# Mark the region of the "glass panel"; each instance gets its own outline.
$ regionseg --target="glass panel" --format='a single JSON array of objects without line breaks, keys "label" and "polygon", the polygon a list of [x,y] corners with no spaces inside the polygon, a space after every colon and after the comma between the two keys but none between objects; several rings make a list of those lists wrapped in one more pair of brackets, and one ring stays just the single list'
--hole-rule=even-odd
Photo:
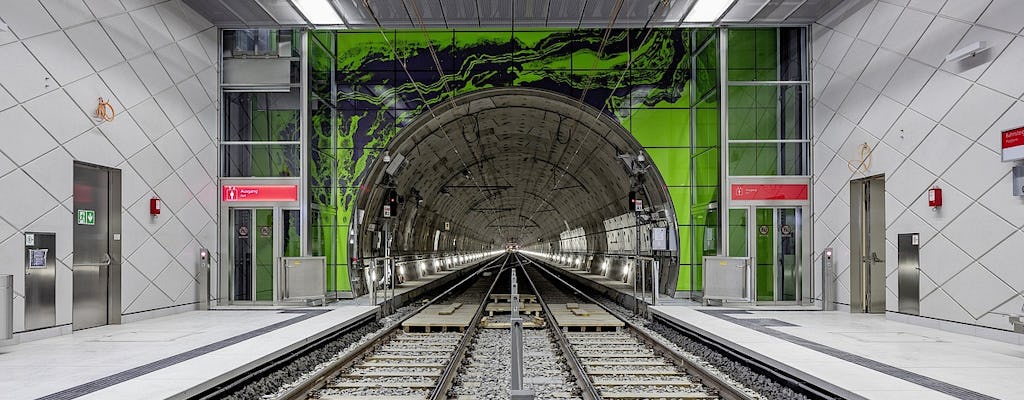
[{"label": "glass panel", "polygon": [[232,292],[234,301],[252,301],[252,263],[253,259],[252,246],[252,211],[245,209],[234,209],[231,214],[232,238],[231,243],[233,288]]},{"label": "glass panel", "polygon": [[778,86],[779,104],[779,112],[778,116],[781,124],[778,138],[785,140],[796,140],[807,139],[804,121],[804,98],[805,90],[803,86],[796,85],[792,86]]},{"label": "glass panel", "polygon": [[281,253],[282,257],[298,257],[301,255],[300,218],[300,210],[282,210],[283,222],[283,226],[282,249]]},{"label": "glass panel", "polygon": [[775,243],[774,208],[756,208],[755,213],[756,224],[755,263],[755,284],[757,301],[774,301],[774,270],[775,262],[774,257]]},{"label": "glass panel", "polygon": [[779,86],[729,86],[728,91],[728,123],[729,140],[775,140],[779,138]]},{"label": "glass panel", "polygon": [[274,259],[273,234],[274,230],[273,217],[273,209],[256,209],[253,237],[255,244],[255,301],[273,301]]},{"label": "glass panel", "polygon": [[292,145],[273,145],[245,144],[243,145],[222,145],[223,161],[222,172],[224,177],[288,177],[300,175],[300,148],[298,144]]},{"label": "glass panel", "polygon": [[293,88],[288,92],[230,92],[224,93],[224,126],[223,141],[299,141],[300,121],[300,88]]},{"label": "glass panel", "polygon": [[769,142],[767,143],[731,143],[729,147],[729,175],[734,176],[796,175],[806,175],[806,142]]},{"label": "glass panel", "polygon": [[232,57],[244,57],[257,56],[261,57],[278,56],[278,31],[269,29],[247,29],[243,30],[228,30],[224,32],[224,39],[226,46]]},{"label": "glass panel", "polygon": [[794,301],[799,300],[800,287],[802,246],[801,245],[801,209],[791,208],[778,209],[778,223],[779,231],[778,250],[779,272],[777,276],[779,301]]},{"label": "glass panel", "polygon": [[738,209],[729,209],[729,236],[728,257],[748,257],[748,211],[745,207]]},{"label": "glass panel", "polygon": [[778,80],[778,32],[776,28],[731,28],[728,32],[728,75],[730,81],[769,81]]},{"label": "glass panel", "polygon": [[804,32],[804,28],[796,27],[779,28],[779,46],[780,80],[799,81],[805,79],[804,72]]},{"label": "glass panel", "polygon": [[693,148],[707,148],[720,146],[720,113],[717,92],[715,94],[698,103],[696,107],[692,109],[695,129],[693,133]]},{"label": "glass panel", "polygon": [[717,36],[714,36],[708,45],[693,58],[695,73],[694,79],[696,91],[696,98],[703,98],[710,92],[717,88],[719,83]]}]

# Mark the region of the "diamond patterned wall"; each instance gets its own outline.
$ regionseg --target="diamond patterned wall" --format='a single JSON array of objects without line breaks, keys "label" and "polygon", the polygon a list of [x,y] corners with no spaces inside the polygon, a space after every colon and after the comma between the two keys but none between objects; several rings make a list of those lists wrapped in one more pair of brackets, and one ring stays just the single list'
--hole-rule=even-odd
[{"label": "diamond patterned wall", "polygon": [[[122,312],[127,315],[162,309],[189,309],[197,300],[196,259],[200,246],[216,251],[216,182],[217,70],[217,29],[179,1],[107,0],[26,0],[0,5],[0,18],[10,29],[0,32],[0,149],[0,272],[15,275],[15,332],[24,329],[23,231],[57,232],[57,325],[71,324],[72,206],[73,159],[123,170]],[[98,96],[110,100],[117,113],[114,122],[99,122],[92,117]],[[148,200],[155,196],[165,200],[160,217],[150,217]]]},{"label": "diamond patterned wall", "polygon": [[[1024,301],[1024,270],[1021,266],[1020,248],[1024,248],[1024,199],[1011,196],[1011,164],[1000,162],[1000,130],[1024,125],[1024,82],[1019,75],[1020,65],[1024,65],[1023,2],[1016,0],[886,0],[878,1],[848,1],[812,26],[815,217],[814,245],[817,258],[824,247],[834,247],[837,253],[839,302],[849,304],[849,180],[885,173],[887,195],[885,200],[887,252],[887,310],[897,311],[896,240],[898,233],[921,233],[921,316],[1010,330],[1006,315],[1020,312]],[[990,48],[964,61],[946,62],[944,57],[955,49],[983,40]],[[864,143],[872,147],[870,166],[854,173],[848,161],[859,159],[857,147]],[[936,211],[927,206],[926,190],[934,185],[943,188],[944,206]]]}]

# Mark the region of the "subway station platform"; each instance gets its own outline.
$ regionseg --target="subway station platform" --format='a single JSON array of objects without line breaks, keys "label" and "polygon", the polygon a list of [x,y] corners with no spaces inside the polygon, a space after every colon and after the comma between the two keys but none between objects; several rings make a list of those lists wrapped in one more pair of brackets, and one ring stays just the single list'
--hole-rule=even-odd
[{"label": "subway station platform", "polygon": [[[7,377],[0,382],[1,397],[13,399],[37,399],[186,398],[228,381],[310,342],[321,338],[339,329],[364,323],[372,318],[387,299],[379,291],[376,301],[368,295],[332,303],[322,307],[229,306],[207,311],[194,311],[118,325],[108,325],[57,337],[0,347],[0,376]],[[450,285],[470,272],[474,261],[404,282],[394,289],[398,305],[439,286]]]},{"label": "subway station platform", "polygon": [[849,398],[892,399],[1024,399],[1019,384],[1008,384],[1024,377],[1024,347],[1007,343],[894,321],[881,315],[855,314],[839,311],[757,311],[710,307],[659,306],[652,309],[653,316],[675,322],[762,361]]},{"label": "subway station platform", "polygon": [[[676,324],[705,336],[726,347],[846,398],[889,399],[1024,399],[1019,386],[1006,384],[1024,376],[1024,335],[1019,335],[1020,343],[1011,343],[901,322],[879,314],[854,314],[842,311],[803,310],[796,308],[781,310],[777,307],[707,307],[660,296],[663,305],[649,307],[653,319]],[[622,296],[632,296],[632,286],[614,279],[561,265],[561,269],[592,287],[603,286],[606,293],[617,292]]]},{"label": "subway station platform", "polygon": [[121,325],[110,325],[76,332],[72,334],[0,348],[0,391],[6,399],[73,399],[184,398],[236,377],[242,372],[276,358],[310,341],[318,339],[339,328],[364,321],[376,312],[376,306],[341,305],[315,308],[261,309],[228,309],[188,312]]}]

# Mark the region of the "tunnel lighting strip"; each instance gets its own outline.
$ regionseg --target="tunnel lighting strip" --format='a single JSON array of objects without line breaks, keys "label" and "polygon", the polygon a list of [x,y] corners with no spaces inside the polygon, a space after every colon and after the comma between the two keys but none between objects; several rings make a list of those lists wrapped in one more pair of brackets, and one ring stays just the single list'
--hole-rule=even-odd
[{"label": "tunnel lighting strip", "polygon": [[[410,82],[416,90],[432,118],[437,119],[437,116],[433,108],[425,97],[420,84],[416,81],[408,70],[406,62],[399,55],[395,46],[388,37],[378,17],[371,6],[369,0],[363,0],[364,5],[369,12],[380,33],[391,50],[396,60],[398,61]],[[442,77],[445,88],[448,92],[448,96],[453,105],[452,94],[443,73],[433,45],[426,31],[422,19],[420,19],[421,28],[427,41],[428,47],[434,60],[437,71]],[[458,150],[444,126],[445,125],[439,124],[439,129],[443,134],[465,170],[469,172],[469,166]],[[469,175],[469,179],[474,183],[478,190],[486,199],[487,195],[473,175]],[[505,237],[501,227],[498,227],[498,232],[500,236]],[[471,152],[475,164],[479,162]]]},{"label": "tunnel lighting strip", "polygon": [[[654,29],[651,25],[657,15],[666,10],[667,0],[663,0],[658,3],[645,23],[642,29],[646,29],[646,33],[637,48],[642,48],[644,44],[648,41]],[[580,141],[579,144],[566,164],[566,167],[548,190],[548,194],[552,194],[566,174],[584,144],[594,130],[589,128],[586,134]],[[600,111],[594,115],[594,122],[597,122],[607,107],[608,101],[615,92],[621,85],[625,76],[631,69],[633,59],[630,57],[627,61],[626,66],[623,70],[615,85],[609,93],[609,97],[603,102]],[[616,12],[613,16],[606,31],[606,39],[619,10],[616,8]],[[595,67],[597,62],[603,54],[604,43],[603,41],[597,56],[594,61]],[[579,120],[577,119],[570,134],[574,134],[579,125]],[[583,94],[579,100],[580,104],[583,104],[586,88]],[[538,205],[533,214],[537,213],[542,205]],[[525,223],[520,232],[520,236],[525,230]],[[616,6],[621,6],[621,1]],[[584,110],[580,107],[580,113]],[[588,87],[590,82],[588,78]]]}]

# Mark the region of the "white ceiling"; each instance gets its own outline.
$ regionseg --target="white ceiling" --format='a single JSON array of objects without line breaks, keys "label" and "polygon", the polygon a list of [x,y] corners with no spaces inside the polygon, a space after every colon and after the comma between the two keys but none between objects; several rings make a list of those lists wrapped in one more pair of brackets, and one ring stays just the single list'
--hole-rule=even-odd
[{"label": "white ceiling", "polygon": [[[617,0],[391,0],[330,0],[344,21],[344,25],[334,28],[376,28],[375,15],[384,28],[410,28],[414,27],[447,28],[474,27],[561,27],[565,28],[606,27],[615,15],[614,27],[643,27],[650,19],[650,27],[678,27],[695,0],[623,0],[619,12],[615,12]],[[224,28],[297,26],[312,26],[287,0],[183,0],[187,4],[218,26]],[[810,24],[844,1],[842,0],[737,0],[716,24],[737,25]]]}]

